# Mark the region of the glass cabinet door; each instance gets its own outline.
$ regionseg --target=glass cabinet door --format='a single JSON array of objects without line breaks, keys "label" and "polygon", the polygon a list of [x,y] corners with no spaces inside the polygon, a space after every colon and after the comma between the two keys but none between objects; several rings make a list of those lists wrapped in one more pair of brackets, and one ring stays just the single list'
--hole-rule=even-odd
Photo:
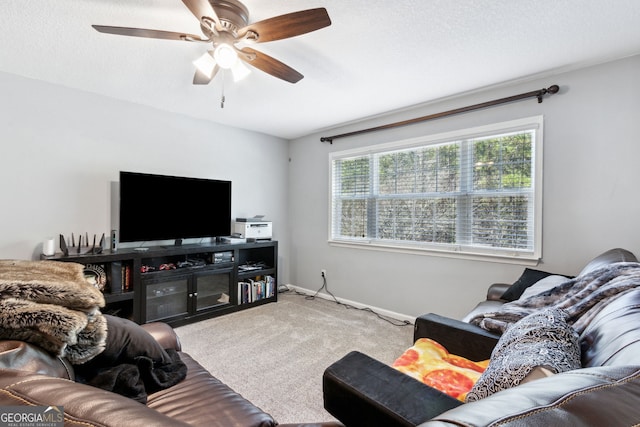
[{"label": "glass cabinet door", "polygon": [[160,281],[156,283],[150,283],[145,286],[146,290],[146,310],[145,321],[149,322],[188,314],[188,299],[189,284],[188,277],[183,277]]},{"label": "glass cabinet door", "polygon": [[230,300],[231,270],[220,271],[197,274],[195,277],[195,281],[196,312],[199,311],[222,305],[230,304]]}]

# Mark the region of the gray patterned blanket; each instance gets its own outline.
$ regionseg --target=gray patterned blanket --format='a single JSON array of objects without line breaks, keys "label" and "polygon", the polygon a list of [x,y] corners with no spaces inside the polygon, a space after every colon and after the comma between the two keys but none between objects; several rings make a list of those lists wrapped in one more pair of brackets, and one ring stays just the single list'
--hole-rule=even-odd
[{"label": "gray patterned blanket", "polygon": [[580,334],[601,309],[615,298],[635,288],[640,286],[640,263],[632,262],[622,262],[609,265],[567,281],[547,291],[531,297],[503,304],[498,311],[479,315],[471,319],[470,323],[477,325],[488,331],[501,334],[512,324],[526,316],[542,308],[551,306],[562,309],[568,313],[568,323]]}]

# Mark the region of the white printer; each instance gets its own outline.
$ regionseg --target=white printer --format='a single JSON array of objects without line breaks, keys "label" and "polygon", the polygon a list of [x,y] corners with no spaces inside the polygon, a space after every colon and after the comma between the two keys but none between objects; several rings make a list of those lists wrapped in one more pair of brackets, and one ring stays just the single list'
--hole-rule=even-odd
[{"label": "white printer", "polygon": [[264,221],[262,216],[257,216],[252,218],[237,218],[234,227],[234,233],[242,238],[257,240],[271,240],[272,236],[272,221]]}]

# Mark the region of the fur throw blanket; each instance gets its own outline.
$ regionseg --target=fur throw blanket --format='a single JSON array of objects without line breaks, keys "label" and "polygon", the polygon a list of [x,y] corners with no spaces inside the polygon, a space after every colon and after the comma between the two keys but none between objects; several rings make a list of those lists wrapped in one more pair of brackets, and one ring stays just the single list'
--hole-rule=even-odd
[{"label": "fur throw blanket", "polygon": [[512,324],[532,313],[542,308],[553,307],[564,310],[569,315],[567,321],[580,335],[603,307],[615,298],[635,288],[640,286],[640,263],[630,262],[621,262],[602,267],[584,275],[571,279],[549,290],[527,298],[503,304],[498,311],[478,315],[470,320],[470,323],[477,325],[488,331],[501,334]]},{"label": "fur throw blanket", "polygon": [[104,348],[107,331],[106,322],[99,309],[105,305],[104,297],[100,291],[86,281],[83,272],[84,268],[81,264],[49,261],[0,260],[0,338],[26,341],[39,346],[57,356],[65,357],[73,364],[84,363],[99,354]]}]

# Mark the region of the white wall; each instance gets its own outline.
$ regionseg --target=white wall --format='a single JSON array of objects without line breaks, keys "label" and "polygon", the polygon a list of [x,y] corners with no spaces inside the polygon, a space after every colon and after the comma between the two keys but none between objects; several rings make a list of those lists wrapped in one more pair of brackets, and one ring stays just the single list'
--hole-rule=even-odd
[{"label": "white wall", "polygon": [[[0,145],[0,182],[2,206],[0,210],[0,258],[30,259],[39,257],[42,242],[46,237],[84,233],[100,235],[111,230],[111,182],[118,182],[119,170],[232,180],[232,217],[263,214],[274,222],[274,237],[280,241],[280,280],[286,282],[288,278],[287,211],[288,141],[257,133],[216,125],[211,123],[8,74],[0,72]],[[216,201],[201,200],[201,209],[211,209]],[[170,202],[171,194],[159,195]]]},{"label": "white wall", "polygon": [[[0,72],[0,185],[2,197],[0,212],[0,258],[37,258],[43,238],[71,232],[97,234],[110,230],[110,185],[117,180],[119,169],[233,180],[233,216],[264,214],[274,221],[275,238],[280,242],[280,280],[313,290],[322,287],[319,270],[327,269],[329,290],[336,296],[412,316],[431,311],[459,318],[484,296],[488,283],[515,280],[525,266],[333,247],[327,244],[328,198],[328,152],[541,114],[545,117],[543,256],[539,269],[575,275],[587,260],[610,247],[624,247],[640,255],[640,202],[635,195],[639,179],[640,135],[640,55],[615,62],[484,91],[304,137],[292,142],[206,122],[23,78]],[[338,140],[332,145],[318,141],[320,137],[421,116],[551,86],[558,83],[562,91],[539,104],[533,99],[397,129]]]},{"label": "white wall", "polygon": [[[543,258],[537,269],[575,275],[589,259],[612,247],[625,247],[640,257],[640,199],[636,196],[640,177],[640,55],[627,59],[528,81],[497,87],[359,123],[300,138],[291,143],[290,158],[291,279],[294,285],[314,290],[322,286],[319,270],[327,268],[328,288],[335,296],[411,316],[432,312],[460,318],[483,297],[490,282],[515,282],[525,266],[521,265],[335,247],[328,245],[328,153],[341,150],[537,115],[544,115],[544,153]],[[534,98],[465,114],[409,126],[337,140],[332,145],[318,141],[322,137],[413,118],[548,87],[557,83],[562,90],[538,104]],[[424,84],[430,84],[426,75]]]}]

